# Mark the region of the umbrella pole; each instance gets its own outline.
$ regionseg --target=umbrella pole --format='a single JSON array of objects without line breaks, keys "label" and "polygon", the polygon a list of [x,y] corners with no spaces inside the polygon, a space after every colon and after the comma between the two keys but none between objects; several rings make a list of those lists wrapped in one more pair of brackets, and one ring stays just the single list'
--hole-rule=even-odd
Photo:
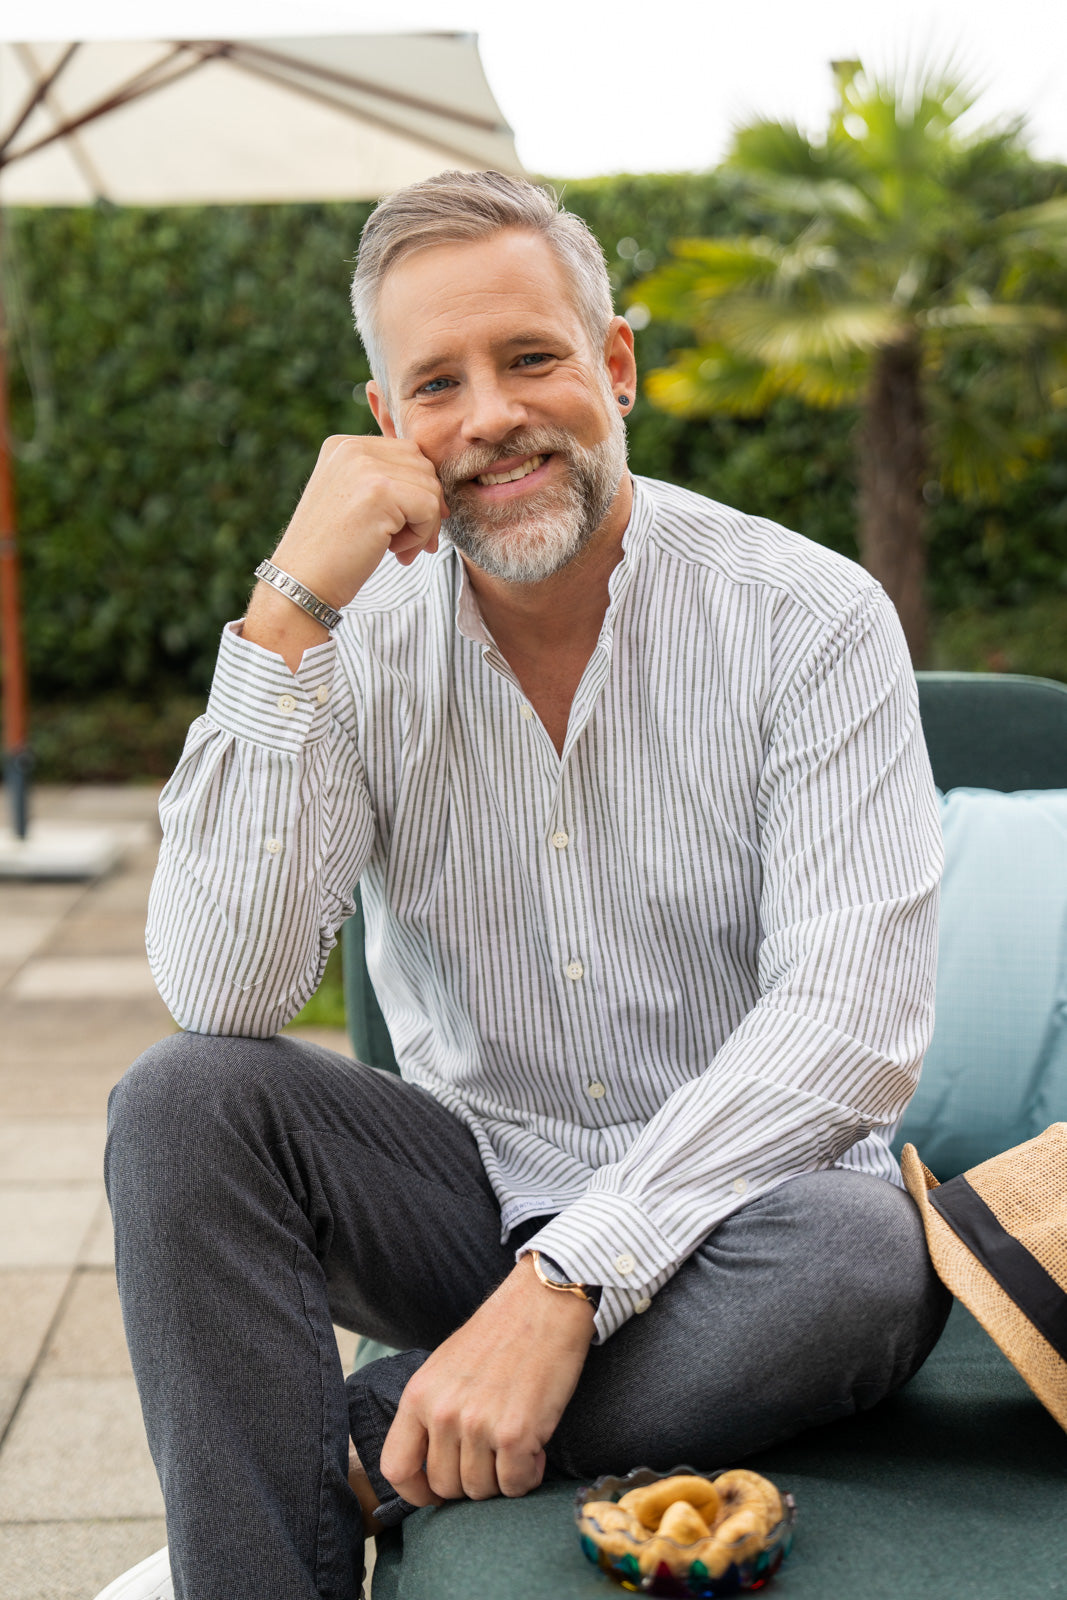
[{"label": "umbrella pole", "polygon": [[19,573],[6,367],[7,333],[2,287],[0,283],[0,631],[2,638],[3,704],[3,776],[8,792],[14,836],[22,840],[26,837],[28,790],[31,756],[28,744],[27,686],[23,654],[19,593]]}]

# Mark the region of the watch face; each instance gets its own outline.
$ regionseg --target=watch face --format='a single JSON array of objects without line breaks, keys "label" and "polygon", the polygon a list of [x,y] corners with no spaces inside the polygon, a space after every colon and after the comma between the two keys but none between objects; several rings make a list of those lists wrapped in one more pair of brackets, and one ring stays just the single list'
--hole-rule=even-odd
[{"label": "watch face", "polygon": [[551,1282],[563,1285],[569,1285],[572,1280],[568,1279],[556,1262],[541,1253],[539,1259],[543,1273]]}]

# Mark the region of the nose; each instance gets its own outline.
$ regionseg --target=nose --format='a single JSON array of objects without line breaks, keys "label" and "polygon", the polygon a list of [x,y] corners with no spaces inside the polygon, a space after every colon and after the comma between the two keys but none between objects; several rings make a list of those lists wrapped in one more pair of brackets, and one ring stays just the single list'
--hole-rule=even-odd
[{"label": "nose", "polygon": [[527,425],[528,417],[526,404],[513,393],[494,374],[481,376],[468,381],[465,397],[466,402],[462,424],[463,437],[467,443],[499,443],[517,429]]}]

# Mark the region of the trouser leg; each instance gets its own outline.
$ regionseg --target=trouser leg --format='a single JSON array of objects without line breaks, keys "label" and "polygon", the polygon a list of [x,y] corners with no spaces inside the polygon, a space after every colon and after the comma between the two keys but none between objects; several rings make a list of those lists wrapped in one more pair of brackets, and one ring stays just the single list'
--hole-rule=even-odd
[{"label": "trouser leg", "polygon": [[[879,1179],[848,1171],[827,1171],[792,1180],[727,1219],[657,1295],[647,1313],[635,1316],[602,1346],[592,1347],[573,1397],[547,1449],[549,1464],[567,1475],[586,1478],[646,1466],[724,1467],[796,1433],[873,1406],[916,1372],[943,1328],[952,1299],[932,1270],[916,1208],[907,1194]],[[360,1455],[373,1465],[404,1382],[425,1356],[411,1352],[372,1365],[348,1381],[360,1390],[352,1415],[364,1419]]]},{"label": "trouser leg", "polygon": [[147,1430],[165,1499],[177,1600],[355,1600],[363,1569],[359,1509],[347,1483],[349,1418],[332,1321],[388,1342],[434,1346],[465,1320],[511,1265],[512,1253],[501,1246],[499,1210],[469,1132],[424,1091],[294,1039],[255,1040],[177,1035],[146,1052],[116,1088],[110,1108],[107,1177],[116,1233],[116,1262],[125,1326]]}]

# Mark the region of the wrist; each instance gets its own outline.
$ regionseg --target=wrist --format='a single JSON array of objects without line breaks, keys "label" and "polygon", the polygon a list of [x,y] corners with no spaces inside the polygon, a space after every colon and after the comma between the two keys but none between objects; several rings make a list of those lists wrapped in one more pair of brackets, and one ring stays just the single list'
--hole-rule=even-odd
[{"label": "wrist", "polygon": [[281,656],[295,674],[305,651],[329,640],[330,634],[326,627],[265,583],[259,582],[253,592],[241,628],[242,637]]},{"label": "wrist", "polygon": [[578,1334],[593,1338],[596,1307],[592,1299],[585,1296],[549,1288],[536,1272],[532,1253],[527,1253],[520,1259],[511,1275],[512,1280],[521,1285],[528,1304],[548,1322],[573,1329]]}]

